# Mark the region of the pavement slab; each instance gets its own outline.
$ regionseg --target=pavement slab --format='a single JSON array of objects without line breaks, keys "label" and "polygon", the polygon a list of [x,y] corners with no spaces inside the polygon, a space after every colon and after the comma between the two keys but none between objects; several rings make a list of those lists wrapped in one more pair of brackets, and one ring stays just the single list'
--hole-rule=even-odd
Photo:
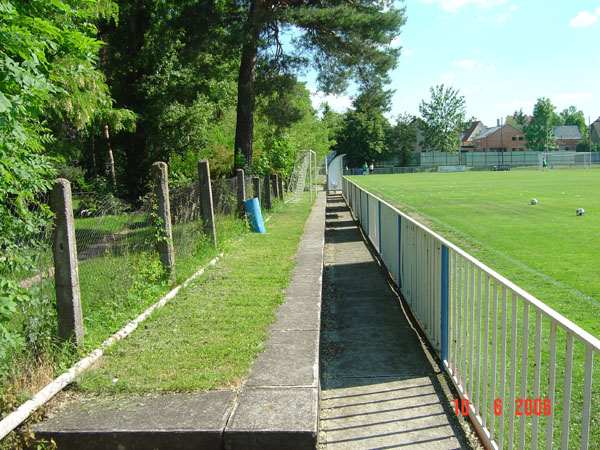
[{"label": "pavement slab", "polygon": [[217,449],[221,447],[222,433],[234,404],[235,391],[211,391],[200,393],[174,393],[155,395],[79,399],[62,406],[59,412],[45,421],[34,426],[33,430],[38,438],[54,439],[60,450],[83,449],[92,450],[113,448],[123,450],[171,449],[178,450],[199,449]]}]

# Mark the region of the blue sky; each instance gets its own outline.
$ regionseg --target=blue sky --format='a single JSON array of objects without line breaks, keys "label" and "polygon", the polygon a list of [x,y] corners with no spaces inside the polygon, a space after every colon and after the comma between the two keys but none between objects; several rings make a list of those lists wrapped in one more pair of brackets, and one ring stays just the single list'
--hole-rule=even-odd
[{"label": "blue sky", "polygon": [[[550,97],[559,110],[574,104],[593,120],[600,116],[600,0],[409,0],[405,2],[408,20],[396,45],[404,48],[398,67],[392,74],[391,88],[395,89],[391,117],[404,112],[418,115],[418,105],[423,98],[428,98],[430,86],[442,83],[458,88],[466,99],[468,116],[475,116],[489,125],[522,107],[529,114],[537,98],[543,96]],[[315,106],[325,99],[338,111],[344,111],[350,104],[353,92],[337,97],[326,97],[317,91],[309,73],[305,78],[312,93]]]}]

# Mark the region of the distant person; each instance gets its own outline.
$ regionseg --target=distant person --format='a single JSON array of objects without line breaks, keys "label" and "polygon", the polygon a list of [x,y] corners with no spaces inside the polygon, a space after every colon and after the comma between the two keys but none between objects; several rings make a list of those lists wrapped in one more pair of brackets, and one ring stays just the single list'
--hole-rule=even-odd
[{"label": "distant person", "polygon": [[545,170],[548,166],[547,158],[545,156],[542,161],[543,170],[544,168]]},{"label": "distant person", "polygon": [[367,162],[365,161],[362,168],[363,170],[363,175],[367,175],[369,172],[369,168]]},{"label": "distant person", "polygon": [[371,175],[374,171],[374,165],[371,161],[371,163],[369,167],[369,172]]}]

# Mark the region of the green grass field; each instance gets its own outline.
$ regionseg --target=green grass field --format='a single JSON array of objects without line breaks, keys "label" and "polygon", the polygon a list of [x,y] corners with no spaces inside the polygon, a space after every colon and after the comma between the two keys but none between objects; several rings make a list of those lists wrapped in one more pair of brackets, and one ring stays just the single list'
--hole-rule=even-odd
[{"label": "green grass field", "polygon": [[[598,272],[600,265],[600,194],[600,170],[573,170],[445,173],[432,173],[351,177],[352,180],[439,232],[444,236],[594,335],[600,337],[600,279]],[[577,217],[575,211],[580,206],[587,212],[583,217]],[[532,198],[537,198],[540,204],[533,206],[528,204]]]},{"label": "green grass field", "polygon": [[[429,173],[398,175],[356,176],[351,179],[436,231],[574,322],[595,336],[600,336],[600,279],[597,275],[600,262],[600,242],[596,237],[600,224],[600,170],[570,170],[497,172]],[[583,396],[583,346],[576,342],[574,347],[569,448],[577,448],[581,431]],[[541,431],[550,419],[554,424],[553,440],[556,447],[560,447],[565,351],[565,334],[560,331],[557,338],[556,393],[551,416],[540,418]],[[600,365],[595,357],[590,448],[600,449]],[[549,370],[549,325],[542,324],[541,397],[547,396],[547,382]],[[535,367],[533,356],[535,321],[530,312],[527,328],[529,337],[528,350],[527,397],[532,398]],[[518,300],[518,322],[517,349],[519,356],[524,342],[522,304]],[[508,387],[502,393],[496,384],[496,391],[490,397],[507,399]],[[526,436],[531,437],[532,422],[528,419],[525,423]],[[491,355],[494,348],[489,341],[481,353]],[[501,425],[500,418],[488,413],[488,420],[495,420],[497,430]],[[584,217],[577,217],[575,212],[580,206],[586,210]],[[493,312],[482,306],[483,316],[493,318]],[[516,365],[517,381],[521,373],[520,358]],[[534,206],[529,204],[532,198],[538,198],[539,204]],[[488,374],[493,372],[489,357],[487,361]],[[468,356],[459,354],[457,363]],[[503,425],[507,434],[508,415]],[[498,364],[496,372],[499,380],[500,368]],[[512,344],[508,335],[507,349]],[[492,387],[488,375],[487,388]],[[485,365],[480,357],[480,368]]]}]

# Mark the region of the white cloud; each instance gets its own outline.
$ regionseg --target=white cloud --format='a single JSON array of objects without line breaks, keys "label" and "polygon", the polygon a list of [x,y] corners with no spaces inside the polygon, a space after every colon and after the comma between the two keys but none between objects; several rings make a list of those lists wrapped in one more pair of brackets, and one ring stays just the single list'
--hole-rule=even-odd
[{"label": "white cloud", "polygon": [[600,15],[600,7],[596,11],[592,12],[586,11],[582,11],[578,13],[575,17],[570,20],[570,26],[574,28],[582,28],[589,27],[593,25],[597,22]]},{"label": "white cloud", "polygon": [[319,109],[323,103],[328,103],[332,110],[339,112],[344,112],[351,107],[352,103],[352,99],[346,95],[342,95],[326,94],[320,91],[315,92],[311,92],[311,99],[313,108]]},{"label": "white cloud", "polygon": [[450,12],[454,12],[464,7],[471,6],[475,6],[484,8],[488,8],[505,4],[508,0],[420,0],[424,3],[429,4],[435,4],[439,6],[444,10]]}]

